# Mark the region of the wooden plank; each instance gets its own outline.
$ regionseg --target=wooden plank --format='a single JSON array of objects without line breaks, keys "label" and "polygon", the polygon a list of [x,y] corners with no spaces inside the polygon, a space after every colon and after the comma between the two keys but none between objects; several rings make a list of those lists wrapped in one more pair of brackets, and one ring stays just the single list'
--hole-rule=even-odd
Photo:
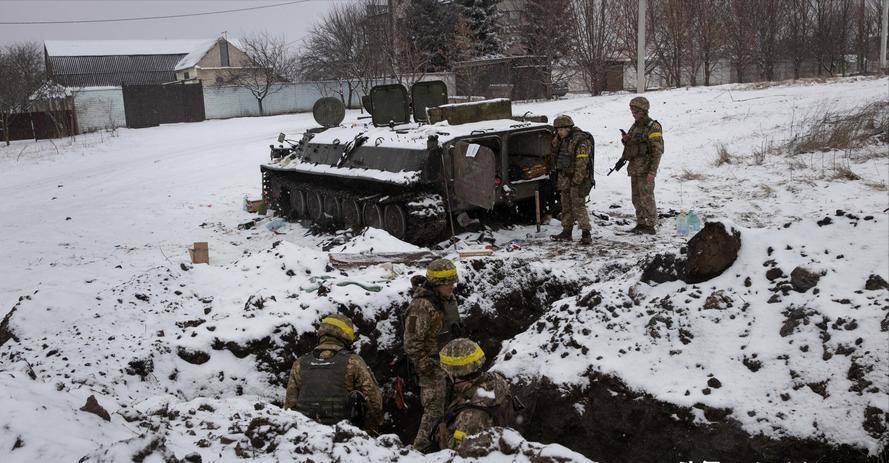
[{"label": "wooden plank", "polygon": [[389,252],[367,253],[329,253],[329,260],[332,266],[339,267],[355,267],[381,264],[389,262],[394,263],[414,263],[431,261],[437,257],[435,254],[429,251],[419,251],[415,252]]}]

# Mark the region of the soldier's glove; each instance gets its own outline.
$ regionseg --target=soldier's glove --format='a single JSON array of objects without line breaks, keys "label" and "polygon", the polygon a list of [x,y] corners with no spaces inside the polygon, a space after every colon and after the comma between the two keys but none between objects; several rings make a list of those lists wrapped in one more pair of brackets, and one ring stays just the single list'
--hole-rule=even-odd
[{"label": "soldier's glove", "polygon": [[450,329],[452,334],[454,338],[459,338],[463,337],[464,329],[462,322],[458,322],[460,323],[453,324]]}]

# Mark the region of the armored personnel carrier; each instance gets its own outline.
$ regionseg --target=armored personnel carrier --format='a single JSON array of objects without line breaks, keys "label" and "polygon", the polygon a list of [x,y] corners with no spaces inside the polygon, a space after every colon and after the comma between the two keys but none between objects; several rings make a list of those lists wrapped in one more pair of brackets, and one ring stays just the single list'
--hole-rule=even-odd
[{"label": "armored personnel carrier", "polygon": [[543,118],[513,118],[510,100],[502,99],[448,105],[447,87],[440,81],[414,83],[409,94],[404,86],[398,84],[375,86],[363,103],[372,115],[369,120],[343,125],[344,109],[339,99],[327,98],[318,101],[313,112],[321,127],[307,131],[298,142],[285,140],[284,135],[279,136],[279,146],[271,146],[271,162],[261,166],[264,199],[278,214],[294,220],[304,220],[329,226],[359,228],[367,226],[383,229],[396,237],[419,245],[441,240],[451,224],[471,214],[521,202],[533,201],[540,184],[549,180],[545,166],[554,130]]}]

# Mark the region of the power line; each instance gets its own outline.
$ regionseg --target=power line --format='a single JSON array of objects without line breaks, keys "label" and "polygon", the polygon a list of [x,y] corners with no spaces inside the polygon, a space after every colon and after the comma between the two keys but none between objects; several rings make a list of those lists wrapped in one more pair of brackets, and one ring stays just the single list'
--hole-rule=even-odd
[{"label": "power line", "polygon": [[84,20],[43,21],[24,21],[0,22],[0,25],[38,25],[61,24],[107,23],[117,22],[168,19],[190,17],[212,15],[257,10],[308,2],[316,0],[295,0],[287,2],[235,9],[223,10],[207,12],[157,16],[106,19]]}]

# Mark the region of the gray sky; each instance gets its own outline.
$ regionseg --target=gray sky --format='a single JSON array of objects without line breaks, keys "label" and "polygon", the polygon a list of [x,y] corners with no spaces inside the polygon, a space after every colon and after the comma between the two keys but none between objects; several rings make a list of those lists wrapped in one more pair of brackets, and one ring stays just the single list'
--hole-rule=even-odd
[{"label": "gray sky", "polygon": [[[302,3],[257,10],[184,18],[102,23],[35,25],[0,25],[0,44],[21,41],[93,39],[173,39],[212,38],[226,31],[230,37],[238,37],[244,33],[266,30],[275,35],[283,35],[297,46],[313,23],[324,15],[333,4],[351,0],[310,0]],[[24,1],[0,0],[0,22],[78,20],[124,18],[208,12],[282,3],[288,0],[159,0],[113,0],[97,1],[66,0],[60,1],[30,0]]]}]

